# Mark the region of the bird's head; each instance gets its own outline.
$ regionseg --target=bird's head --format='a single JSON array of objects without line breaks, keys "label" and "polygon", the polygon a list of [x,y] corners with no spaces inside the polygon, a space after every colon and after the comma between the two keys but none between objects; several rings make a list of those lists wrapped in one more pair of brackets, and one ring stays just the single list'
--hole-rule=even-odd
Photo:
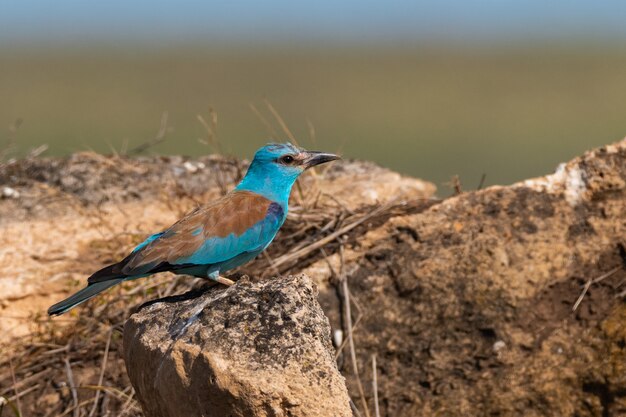
[{"label": "bird's head", "polygon": [[300,174],[311,167],[341,158],[335,154],[313,151],[308,151],[295,146],[289,142],[284,144],[268,144],[257,151],[247,173],[237,189],[253,191],[276,201],[287,200],[292,186]]}]

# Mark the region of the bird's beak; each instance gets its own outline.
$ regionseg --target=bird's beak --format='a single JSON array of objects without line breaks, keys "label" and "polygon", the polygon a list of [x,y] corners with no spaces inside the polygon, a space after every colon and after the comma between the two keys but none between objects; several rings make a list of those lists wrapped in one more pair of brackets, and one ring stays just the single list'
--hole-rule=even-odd
[{"label": "bird's beak", "polygon": [[306,151],[306,156],[302,164],[307,168],[308,168],[328,162],[335,160],[341,159],[341,157],[337,155],[329,153],[320,152],[314,151]]}]

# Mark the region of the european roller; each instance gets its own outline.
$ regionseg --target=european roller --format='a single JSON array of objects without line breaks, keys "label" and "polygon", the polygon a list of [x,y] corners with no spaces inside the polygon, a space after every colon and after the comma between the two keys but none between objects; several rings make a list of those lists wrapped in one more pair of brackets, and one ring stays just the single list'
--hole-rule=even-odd
[{"label": "european roller", "polygon": [[253,259],[269,245],[286,219],[289,198],[292,187],[296,180],[307,168],[338,159],[334,154],[303,150],[291,144],[270,144],[259,149],[241,182],[229,193],[217,200],[199,207],[163,231],[150,236],[121,261],[103,268],[89,277],[87,286],[68,298],[50,307],[48,315],[60,315],[111,287],[122,282],[148,276],[158,272],[168,271],[205,278],[231,286],[232,281],[222,277],[222,273],[244,264]]}]

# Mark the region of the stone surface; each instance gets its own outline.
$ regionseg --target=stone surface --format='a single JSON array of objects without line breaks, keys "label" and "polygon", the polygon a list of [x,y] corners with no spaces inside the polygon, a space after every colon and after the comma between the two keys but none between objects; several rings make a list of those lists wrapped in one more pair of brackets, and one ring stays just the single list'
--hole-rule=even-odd
[{"label": "stone surface", "polygon": [[351,416],[348,397],[343,377],[339,373],[335,363],[328,322],[316,299],[317,291],[308,277],[303,275],[255,283],[244,279],[228,289],[214,287],[206,291],[160,300],[142,308],[127,321],[124,332],[124,355],[129,376],[147,417],[204,416]]},{"label": "stone surface", "polygon": [[320,188],[326,194],[341,202],[342,206],[350,210],[357,210],[363,206],[378,205],[394,200],[428,199],[433,197],[437,188],[433,183],[416,178],[405,176],[370,162],[356,161],[351,161],[347,163],[341,163],[329,165],[329,169],[320,181]]},{"label": "stone surface", "polygon": [[[362,306],[362,318],[354,334],[361,381],[372,381],[371,356],[377,354],[380,406],[382,416],[626,416],[626,269],[626,140],[595,150],[558,167],[555,174],[508,186],[498,186],[454,196],[420,213],[393,217],[378,228],[346,237],[344,260],[352,298]],[[334,287],[320,292],[320,300],[335,329],[341,328],[340,309]],[[329,264],[339,271],[339,254],[334,254],[309,266],[305,272],[319,279],[330,279]],[[353,402],[360,407],[361,401],[347,350],[340,359]],[[572,310],[586,282],[601,278],[590,287],[576,311]],[[364,384],[366,397],[373,410],[373,394],[369,382]]]}]

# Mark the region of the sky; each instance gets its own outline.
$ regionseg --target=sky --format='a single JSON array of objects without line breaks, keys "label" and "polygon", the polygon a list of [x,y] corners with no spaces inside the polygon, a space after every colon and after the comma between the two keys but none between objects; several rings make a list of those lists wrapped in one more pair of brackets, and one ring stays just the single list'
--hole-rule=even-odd
[{"label": "sky", "polygon": [[482,41],[591,38],[602,40],[626,40],[626,0],[563,0],[557,1],[535,0],[450,0],[424,1],[318,0],[306,2],[290,0],[240,0],[208,1],[110,0],[106,1],[70,0],[0,0],[0,43],[117,41],[182,42],[193,40],[232,41],[332,42],[415,41],[425,40]]}]

